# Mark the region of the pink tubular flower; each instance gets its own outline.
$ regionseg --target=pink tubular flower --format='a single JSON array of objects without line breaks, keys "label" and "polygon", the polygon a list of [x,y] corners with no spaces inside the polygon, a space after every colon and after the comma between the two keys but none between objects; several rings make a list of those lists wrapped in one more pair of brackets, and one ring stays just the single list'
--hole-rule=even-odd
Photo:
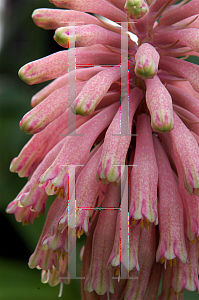
[{"label": "pink tubular flower", "polygon": [[136,144],[136,148],[134,160],[134,165],[131,172],[130,183],[130,190],[129,213],[129,218],[133,220],[144,220],[148,223],[149,222],[153,222],[157,223],[157,192],[158,174],[158,170],[153,147],[152,135],[150,126],[150,122],[149,117],[143,114],[137,117],[137,122],[136,131],[137,135]]},{"label": "pink tubular flower", "polygon": [[[199,258],[199,131],[199,66],[184,60],[190,56],[199,56],[198,38],[199,34],[199,0],[184,1],[170,0],[50,0],[58,9],[38,9],[34,11],[32,17],[36,25],[42,28],[55,30],[54,40],[66,49],[25,64],[19,71],[19,77],[30,85],[53,80],[34,96],[31,101],[32,109],[21,119],[20,128],[33,136],[19,154],[11,163],[10,170],[22,177],[28,177],[28,182],[14,200],[7,206],[7,212],[14,214],[17,221],[26,224],[45,212],[47,198],[56,194],[57,198],[52,202],[37,246],[29,261],[29,267],[41,269],[41,281],[52,286],[60,284],[60,297],[64,284],[70,284],[72,256],[76,241],[85,232],[87,239],[82,249],[81,300],[157,300],[183,299],[183,292],[198,290]],[[161,293],[158,298],[158,292],[164,262],[164,266]],[[133,39],[133,33],[137,38],[135,43]]]}]

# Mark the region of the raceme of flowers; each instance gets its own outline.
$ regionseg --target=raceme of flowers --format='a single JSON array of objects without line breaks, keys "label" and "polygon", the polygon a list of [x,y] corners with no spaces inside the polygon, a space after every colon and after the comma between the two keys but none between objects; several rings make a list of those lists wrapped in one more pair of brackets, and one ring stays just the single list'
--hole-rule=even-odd
[{"label": "raceme of flowers", "polygon": [[[199,79],[199,66],[184,60],[190,56],[199,56],[199,0],[183,1],[169,0],[50,0],[58,9],[36,9],[32,16],[35,24],[45,29],[55,29],[55,42],[67,49],[26,64],[19,71],[19,75],[27,84],[34,84],[55,79],[35,95],[31,100],[32,109],[21,119],[20,126],[23,131],[33,135],[17,157],[11,163],[10,170],[22,177],[28,177],[28,182],[14,200],[8,205],[7,212],[13,213],[18,222],[33,223],[35,218],[44,213],[48,195],[57,195],[50,208],[37,246],[29,261],[29,267],[42,269],[41,280],[53,286],[60,283],[60,296],[64,283],[69,284],[71,275],[69,267],[73,248],[78,237],[85,233],[87,237],[85,245],[82,249],[81,299],[156,300],[161,277],[163,273],[160,300],[183,299],[185,289],[189,291],[199,290],[198,282],[199,266]],[[122,225],[128,224],[128,243],[122,243]],[[138,44],[131,39],[132,33],[138,37]],[[121,207],[127,207],[126,220],[122,211]],[[108,23],[104,17],[114,22]]]}]

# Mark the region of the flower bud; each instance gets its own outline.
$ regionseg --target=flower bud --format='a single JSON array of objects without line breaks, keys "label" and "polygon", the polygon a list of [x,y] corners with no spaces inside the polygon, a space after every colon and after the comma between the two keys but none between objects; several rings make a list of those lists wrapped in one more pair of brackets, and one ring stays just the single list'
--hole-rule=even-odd
[{"label": "flower bud", "polygon": [[146,79],[145,81],[147,89],[146,90],[146,100],[147,106],[150,112],[151,118],[151,125],[154,131],[160,132],[164,132],[171,131],[173,128],[173,112],[172,101],[171,97],[169,93],[165,87],[161,82],[158,76],[157,75],[152,79]]},{"label": "flower bud", "polygon": [[[71,39],[75,39],[75,43],[76,47],[80,47],[91,46],[96,44],[100,44],[103,39],[103,44],[110,45],[110,46],[119,48],[121,45],[121,37],[119,33],[114,32],[93,24],[88,25],[74,26],[61,27],[56,30],[54,38],[57,43],[62,46],[66,48],[70,47],[69,46],[69,40]],[[133,46],[134,42],[130,40],[129,41],[130,45]]]},{"label": "flower bud", "polygon": [[158,53],[155,49],[154,47],[147,43],[144,43],[139,47],[137,53],[136,51],[135,59],[136,63],[135,68],[135,72],[137,76],[143,79],[149,79],[153,78],[156,74],[158,70],[158,65],[160,57]]},{"label": "flower bud", "polygon": [[142,0],[127,0],[125,4],[124,9],[129,17],[132,19],[139,19],[143,17],[148,11],[148,6],[146,2]]}]

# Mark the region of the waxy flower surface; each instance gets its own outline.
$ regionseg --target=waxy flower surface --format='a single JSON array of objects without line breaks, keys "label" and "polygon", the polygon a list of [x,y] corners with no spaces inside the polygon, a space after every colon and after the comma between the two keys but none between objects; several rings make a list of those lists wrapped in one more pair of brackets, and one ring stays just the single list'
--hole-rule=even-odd
[{"label": "waxy flower surface", "polygon": [[[30,85],[54,80],[34,96],[31,102],[32,108],[20,121],[21,130],[34,135],[11,163],[10,170],[22,177],[28,177],[28,182],[6,209],[8,213],[13,213],[18,222],[33,223],[35,218],[44,213],[48,196],[57,195],[48,212],[44,227],[35,250],[29,261],[29,267],[41,269],[41,280],[52,286],[60,284],[60,296],[64,285],[75,278],[73,267],[72,254],[78,238],[85,233],[87,240],[82,250],[81,295],[83,300],[95,299],[102,300],[157,300],[183,299],[184,290],[199,292],[198,276],[199,272],[199,91],[199,66],[185,60],[190,56],[199,56],[199,0],[183,1],[179,3],[175,0],[49,0],[58,8],[34,10],[32,17],[36,25],[45,29],[55,30],[54,40],[66,49],[27,64],[19,70],[19,77]],[[161,295],[157,296],[162,273]],[[131,39],[137,37],[136,42]]]}]

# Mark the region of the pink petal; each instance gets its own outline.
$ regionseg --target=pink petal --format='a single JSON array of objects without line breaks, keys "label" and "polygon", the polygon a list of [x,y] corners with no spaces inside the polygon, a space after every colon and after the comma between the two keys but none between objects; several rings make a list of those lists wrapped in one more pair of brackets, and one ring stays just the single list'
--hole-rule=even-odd
[{"label": "pink petal", "polygon": [[185,243],[184,233],[183,204],[181,198],[179,194],[178,187],[165,151],[157,137],[153,138],[156,157],[158,166],[159,178],[159,182],[158,186],[159,190],[158,207],[159,222],[160,238],[158,247],[156,255],[156,259],[157,263],[163,256],[166,259],[171,260],[177,257],[184,263],[186,262],[187,258],[187,253]]},{"label": "pink petal", "polygon": [[120,63],[120,55],[113,53],[109,53],[102,51],[93,51],[92,45],[89,49],[85,48],[72,49],[60,51],[43,58],[36,60],[25,65],[19,70],[19,75],[22,80],[29,84],[35,84],[53,79],[63,75],[68,72],[69,57],[69,53],[76,52],[76,64],[79,65],[92,64],[96,65],[111,64],[116,64]]},{"label": "pink petal", "polygon": [[91,78],[86,84],[80,93],[71,105],[71,109],[75,114],[86,115],[92,112],[101,100],[103,98],[110,87],[112,83],[120,78],[120,67],[116,66],[116,67],[109,68],[104,70]]},{"label": "pink petal", "polygon": [[[35,107],[30,111],[27,113],[25,115],[20,122],[20,126],[21,130],[32,134],[37,133],[44,129],[50,123],[63,114],[70,105],[68,101],[70,89],[68,84],[68,86],[60,88],[51,94]],[[87,82],[76,83],[76,95],[78,95],[81,91],[86,83]],[[76,96],[74,95],[73,99]]]},{"label": "pink petal", "polygon": [[[64,187],[68,181],[68,165],[76,165],[83,164],[90,151],[91,147],[99,134],[109,125],[112,119],[115,114],[118,107],[118,103],[115,103],[106,108],[82,126],[76,130],[76,134],[81,136],[69,136],[66,138],[66,142],[63,147],[59,154],[53,163],[40,178],[40,181],[42,184],[50,180],[55,186],[60,187]],[[92,128],[96,128],[95,132]],[[81,145],[81,148],[78,146]]]},{"label": "pink petal", "polygon": [[55,5],[60,8],[64,8],[71,9],[79,11],[88,12],[98,14],[107,18],[113,21],[127,21],[126,14],[120,10],[110,3],[104,0],[97,1],[97,0],[81,0],[76,1],[72,0],[48,0]]},{"label": "pink petal", "polygon": [[[103,145],[103,149],[97,173],[98,178],[102,179],[106,179],[110,182],[119,182],[121,178],[123,173],[126,155],[128,150],[131,139],[131,135],[113,135],[116,134],[120,134],[120,109],[119,109],[111,124],[108,129],[106,133],[105,140]],[[131,90],[129,95],[129,117],[127,126],[129,130],[128,132],[131,133],[131,127],[133,116],[141,100],[142,100],[143,94],[140,89],[136,88]],[[124,103],[128,101],[128,97],[124,98]]]},{"label": "pink petal", "polygon": [[151,222],[157,222],[157,194],[158,174],[158,170],[155,155],[152,138],[152,134],[149,116],[142,114],[137,117],[136,132],[137,134],[135,155],[132,169],[130,177],[130,188],[129,211],[129,218],[137,220],[144,218]]},{"label": "pink petal", "polygon": [[146,87],[147,87],[146,92],[146,103],[151,115],[151,125],[154,131],[158,131],[162,132],[169,131],[173,128],[173,114],[172,101],[171,97],[169,93],[165,87],[161,82],[158,76],[157,75],[152,79],[145,79]]},{"label": "pink petal", "polygon": [[103,23],[93,16],[85,13],[74,10],[51,9],[47,9],[43,8],[44,9],[37,9],[33,12],[32,17],[36,25],[45,29],[55,29],[69,25],[71,24],[69,23],[76,23],[76,25],[94,24],[103,27],[107,27]]}]

